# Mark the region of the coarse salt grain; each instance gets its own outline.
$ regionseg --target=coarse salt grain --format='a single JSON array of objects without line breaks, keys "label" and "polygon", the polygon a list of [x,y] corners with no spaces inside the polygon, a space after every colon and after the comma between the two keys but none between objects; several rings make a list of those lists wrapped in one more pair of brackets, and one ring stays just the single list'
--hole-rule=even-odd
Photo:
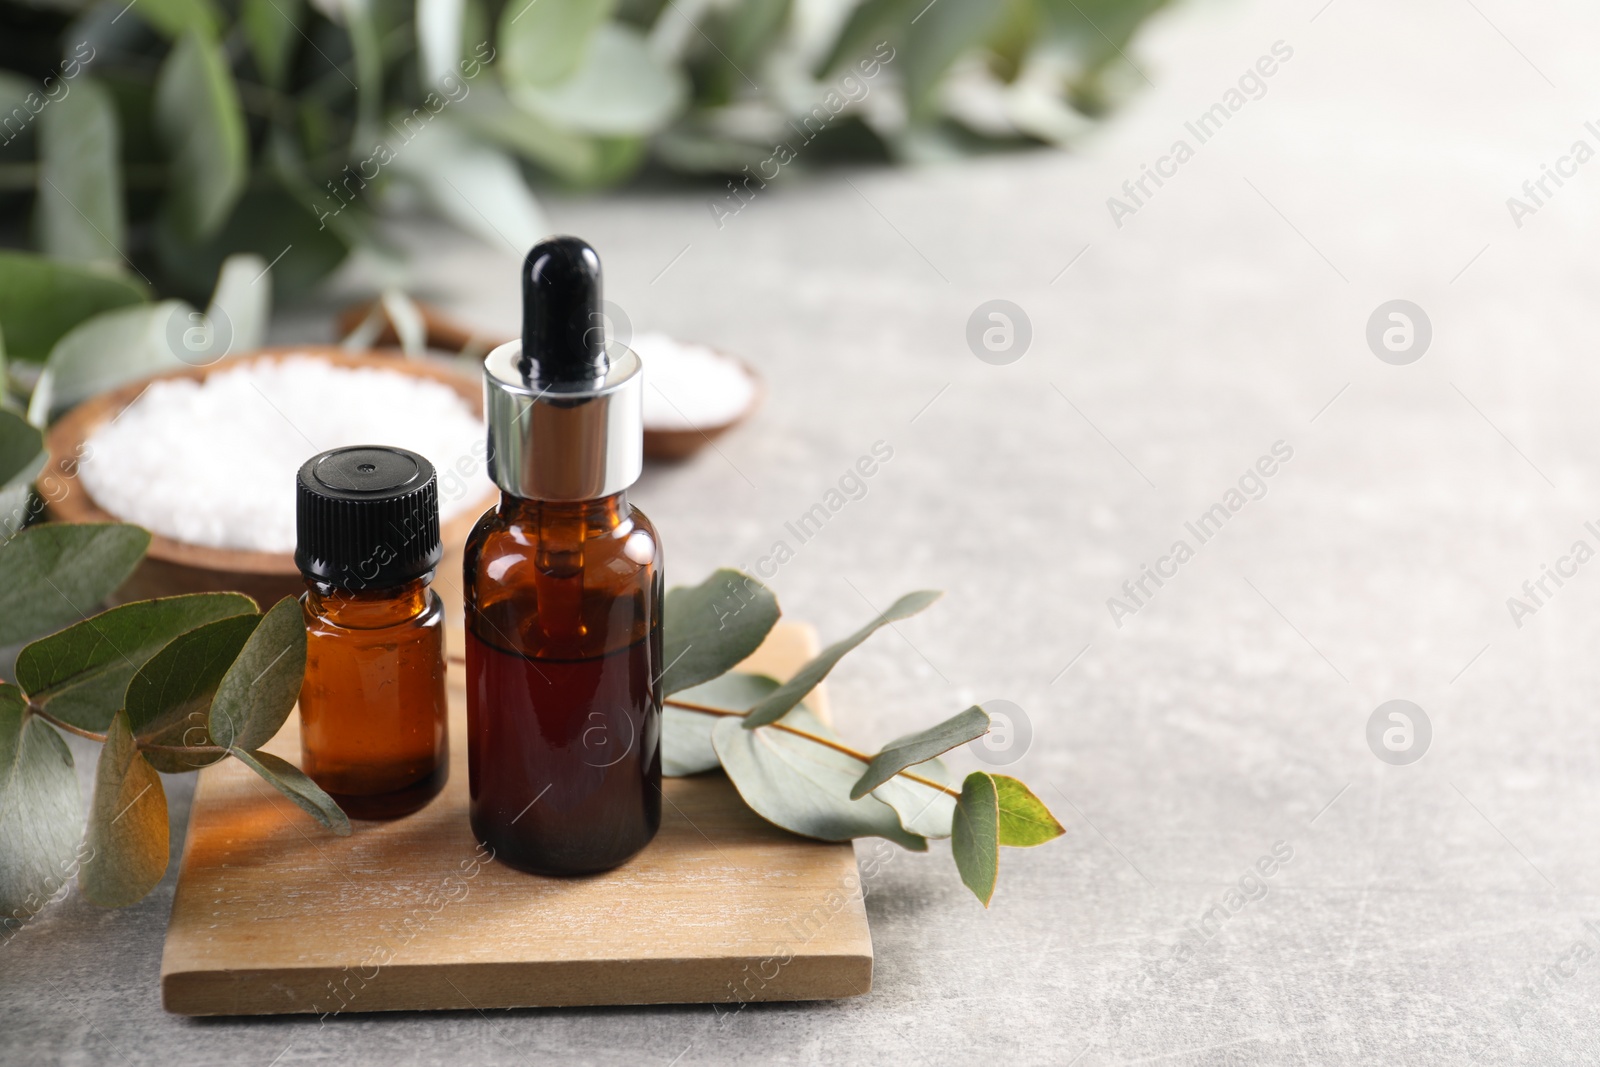
[{"label": "coarse salt grain", "polygon": [[441,382],[387,370],[339,367],[313,356],[292,354],[280,360],[256,361],[212,374],[202,382],[182,378],[155,382],[115,419],[90,435],[79,470],[84,486],[100,507],[121,519],[189,544],[283,553],[295,550],[295,480],[299,467],[312,456],[329,448],[366,444],[397,445],[422,454],[436,467],[442,521],[483,502],[492,488],[484,467],[486,436],[483,423],[459,394]]},{"label": "coarse salt grain", "polygon": [[644,378],[644,425],[651,429],[704,429],[728,424],[746,413],[754,398],[757,384],[738,362],[703,345],[681,342],[658,332],[638,335],[628,344],[642,359]]}]

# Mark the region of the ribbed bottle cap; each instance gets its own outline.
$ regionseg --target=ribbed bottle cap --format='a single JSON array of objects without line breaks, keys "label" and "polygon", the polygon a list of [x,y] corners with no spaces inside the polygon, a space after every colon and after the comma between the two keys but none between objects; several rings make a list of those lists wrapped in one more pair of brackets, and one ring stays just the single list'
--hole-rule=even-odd
[{"label": "ribbed bottle cap", "polygon": [[428,459],[402,448],[383,446],[352,446],[325,451],[304,463],[297,477],[297,565],[304,576],[347,590],[388,588],[424,576],[436,569],[442,557],[436,475]]}]

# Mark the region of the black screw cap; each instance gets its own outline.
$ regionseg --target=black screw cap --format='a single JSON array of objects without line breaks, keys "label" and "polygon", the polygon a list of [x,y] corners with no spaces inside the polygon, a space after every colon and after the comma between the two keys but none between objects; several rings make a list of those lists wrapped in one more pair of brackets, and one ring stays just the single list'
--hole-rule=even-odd
[{"label": "black screw cap", "polygon": [[296,563],[304,576],[348,591],[391,588],[432,573],[443,559],[435,469],[427,459],[409,450],[387,446],[351,446],[322,452],[302,465],[297,478],[297,534]]}]

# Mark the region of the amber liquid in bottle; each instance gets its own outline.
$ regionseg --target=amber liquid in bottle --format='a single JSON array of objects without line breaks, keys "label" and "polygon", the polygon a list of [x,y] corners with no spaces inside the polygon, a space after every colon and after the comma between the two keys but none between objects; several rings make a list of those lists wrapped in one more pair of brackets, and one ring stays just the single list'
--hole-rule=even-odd
[{"label": "amber liquid in bottle", "polygon": [[309,579],[302,603],[308,631],[307,664],[300,699],[303,770],[353,818],[391,819],[417,811],[442,790],[448,775],[448,726],[443,645],[444,608],[425,576],[391,589],[349,591]]},{"label": "amber liquid in bottle", "polygon": [[661,813],[661,578],[659,545],[652,524],[619,494],[582,503],[530,501],[508,495],[480,520],[467,542],[465,554],[470,815],[474,833],[501,861],[532,873],[572,876],[614,868],[645,846],[659,829]]}]

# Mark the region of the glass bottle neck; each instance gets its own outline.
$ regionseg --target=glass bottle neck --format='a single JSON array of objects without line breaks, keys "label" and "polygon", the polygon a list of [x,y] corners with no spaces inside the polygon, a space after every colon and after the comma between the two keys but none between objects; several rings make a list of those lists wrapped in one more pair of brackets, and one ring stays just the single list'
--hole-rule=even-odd
[{"label": "glass bottle neck", "polygon": [[312,579],[307,579],[306,607],[314,614],[340,626],[359,629],[389,626],[408,621],[424,613],[429,605],[429,582],[432,577],[431,573],[400,585],[378,589],[352,590],[340,588]]},{"label": "glass bottle neck", "polygon": [[521,498],[502,491],[499,510],[502,519],[520,524],[533,524],[545,529],[576,528],[589,536],[614,530],[627,520],[631,512],[624,490],[608,496],[588,501],[544,501]]}]

